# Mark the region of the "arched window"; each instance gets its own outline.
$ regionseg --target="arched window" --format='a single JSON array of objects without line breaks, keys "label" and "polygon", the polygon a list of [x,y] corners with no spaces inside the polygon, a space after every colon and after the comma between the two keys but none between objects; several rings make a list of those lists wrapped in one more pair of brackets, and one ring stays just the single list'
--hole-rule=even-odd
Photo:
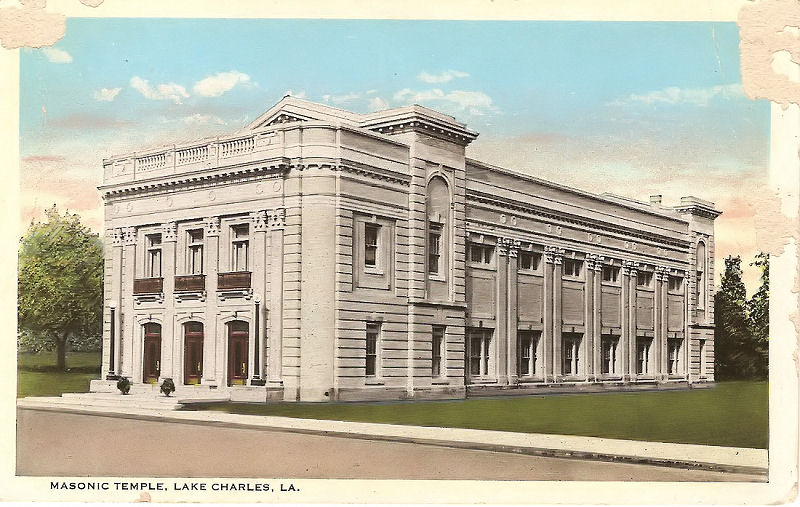
[{"label": "arched window", "polygon": [[448,228],[448,223],[450,207],[450,196],[448,184],[443,177],[435,176],[428,182],[427,195],[427,268],[429,276],[434,278],[446,276],[449,259],[449,254],[447,246],[449,241]]},{"label": "arched window", "polygon": [[705,243],[699,242],[697,246],[696,255],[696,263],[695,267],[696,271],[696,307],[699,309],[705,309],[706,293],[706,286],[708,282],[707,278],[706,261],[706,248]]}]

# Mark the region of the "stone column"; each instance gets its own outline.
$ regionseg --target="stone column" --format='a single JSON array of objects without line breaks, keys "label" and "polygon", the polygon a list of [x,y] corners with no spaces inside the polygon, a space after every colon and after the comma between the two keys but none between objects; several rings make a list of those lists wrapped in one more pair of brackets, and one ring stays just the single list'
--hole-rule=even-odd
[{"label": "stone column", "polygon": [[553,381],[554,366],[553,361],[553,286],[554,258],[550,247],[545,247],[544,257],[543,298],[543,330],[541,339],[543,340],[543,377],[546,382]]},{"label": "stone column", "polygon": [[592,380],[596,380],[598,372],[599,361],[597,358],[597,351],[600,346],[598,343],[599,336],[595,333],[596,303],[594,295],[595,288],[598,283],[595,276],[595,268],[602,265],[602,257],[595,254],[588,254],[586,258],[585,281],[585,302],[584,327],[585,331],[584,338],[585,361],[586,365],[585,370],[587,379]]},{"label": "stone column", "polygon": [[553,316],[552,320],[553,326],[553,364],[554,366],[553,373],[558,381],[563,374],[562,353],[562,291],[563,269],[562,263],[564,250],[559,248],[553,255],[553,262],[554,266],[553,273]]},{"label": "stone column", "polygon": [[690,373],[690,359],[691,361],[689,330],[688,324],[689,320],[689,300],[688,293],[690,285],[689,282],[690,271],[684,271],[683,288],[683,330],[684,336],[683,340],[684,370],[685,377],[690,384],[693,380]]},{"label": "stone column", "polygon": [[669,361],[668,348],[668,335],[669,301],[668,297],[669,283],[669,268],[662,266],[660,272],[662,281],[661,285],[661,289],[658,295],[661,301],[660,312],[660,328],[655,330],[660,336],[661,348],[661,358],[662,369],[665,379],[669,377],[669,370],[667,362]]},{"label": "stone column", "polygon": [[508,384],[516,384],[518,376],[518,361],[517,357],[518,351],[518,339],[517,335],[518,321],[518,297],[517,282],[518,252],[520,245],[520,241],[510,238],[503,238],[503,247],[506,253],[508,261],[507,267],[506,290],[505,294],[506,300],[506,324],[507,346],[506,364],[507,380]]},{"label": "stone column", "polygon": [[267,339],[264,332],[264,320],[261,315],[266,287],[266,250],[268,226],[266,211],[258,211],[250,214],[251,229],[253,232],[251,277],[252,288],[255,298],[253,304],[254,312],[258,312],[252,320],[253,330],[253,338],[250,342],[251,374],[250,385],[263,385],[265,356],[264,351],[264,344]]},{"label": "stone column", "polygon": [[[117,352],[119,360],[118,372],[135,382],[141,381],[142,373],[140,368],[133,366],[139,355],[134,352],[141,349],[141,332],[135,322],[134,310],[133,285],[136,274],[136,257],[137,231],[135,227],[128,227],[123,230],[122,263],[123,263],[122,274],[123,283],[121,291],[120,320],[119,338],[118,340],[119,348]],[[135,364],[141,365],[141,360]]]},{"label": "stone column", "polygon": [[269,355],[267,359],[267,379],[270,384],[281,385],[283,380],[282,370],[283,358],[282,340],[283,336],[283,283],[284,261],[284,231],[286,219],[286,211],[283,207],[268,211],[268,219],[270,242],[270,288],[269,301],[264,303],[269,305],[270,311],[268,341]]},{"label": "stone column", "polygon": [[180,335],[176,335],[177,330],[175,326],[174,318],[175,310],[174,289],[176,269],[176,256],[177,226],[175,222],[162,223],[162,268],[161,275],[163,279],[164,307],[164,321],[162,327],[160,378],[172,377],[176,384],[182,383],[182,376],[181,366],[182,360]]},{"label": "stone column", "polygon": [[593,335],[594,341],[593,353],[594,365],[594,376],[595,380],[601,375],[602,333],[601,304],[602,270],[604,262],[604,257],[598,255],[595,259],[592,276],[593,277],[592,304],[591,308],[592,312]]},{"label": "stone column", "polygon": [[496,327],[494,335],[495,337],[495,355],[496,359],[495,368],[495,372],[498,383],[505,384],[507,381],[508,369],[508,337],[509,331],[507,327],[508,323],[507,312],[508,314],[507,298],[508,286],[508,253],[504,243],[505,238],[497,237],[497,270],[496,277],[495,318]]},{"label": "stone column", "polygon": [[218,352],[224,350],[226,338],[224,329],[218,331],[217,289],[219,262],[219,245],[220,223],[219,217],[210,217],[205,219],[204,230],[204,235],[206,239],[204,261],[205,285],[207,296],[206,300],[205,319],[206,323],[204,331],[203,372],[201,383],[205,385],[217,386],[225,383],[224,378],[224,364],[218,364],[217,358]]},{"label": "stone column", "polygon": [[629,318],[630,310],[629,306],[630,294],[630,269],[631,265],[630,261],[623,261],[621,269],[621,300],[620,302],[621,316],[620,322],[621,326],[621,334],[620,343],[618,344],[617,353],[620,358],[620,365],[624,380],[629,380],[633,369],[630,360],[630,352],[631,332],[629,327],[630,317]]},{"label": "stone column", "polygon": [[628,351],[631,377],[635,379],[636,373],[636,350],[637,328],[637,320],[636,316],[637,310],[637,276],[639,264],[632,261],[629,265],[629,305],[628,310],[629,320],[628,324],[629,328],[629,347]]}]

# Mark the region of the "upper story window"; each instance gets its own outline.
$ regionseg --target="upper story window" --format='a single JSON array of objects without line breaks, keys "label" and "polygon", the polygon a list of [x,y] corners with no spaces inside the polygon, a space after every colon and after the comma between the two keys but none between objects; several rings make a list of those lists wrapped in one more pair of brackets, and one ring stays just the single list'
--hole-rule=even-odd
[{"label": "upper story window", "polygon": [[429,223],[428,242],[428,273],[431,275],[437,275],[441,274],[441,251],[442,225],[437,223]]},{"label": "upper story window", "polygon": [[563,272],[564,276],[569,277],[577,278],[581,276],[583,262],[579,260],[573,259],[563,259]]},{"label": "upper story window", "polygon": [[620,268],[616,266],[602,266],[602,281],[609,283],[618,283],[619,281]]},{"label": "upper story window", "polygon": [[364,228],[364,263],[365,267],[378,268],[379,239],[380,235],[380,225],[369,223],[365,223]]},{"label": "upper story window", "polygon": [[700,242],[697,246],[696,257],[696,305],[698,309],[704,309],[705,305],[706,293],[705,286],[707,282],[706,271],[706,248],[704,243]]},{"label": "upper story window", "polygon": [[161,234],[150,234],[146,236],[146,246],[147,250],[146,261],[146,277],[155,278],[160,278],[162,275],[162,238]]},{"label": "upper story window", "polygon": [[541,264],[542,254],[537,252],[532,252],[520,251],[518,255],[518,269],[525,270],[538,271]]},{"label": "upper story window", "polygon": [[637,271],[637,286],[645,288],[651,288],[653,279],[653,272],[647,271]]},{"label": "upper story window", "polygon": [[678,276],[674,276],[670,275],[668,278],[668,290],[672,292],[677,292],[682,291],[683,285],[683,278]]},{"label": "upper story window", "polygon": [[187,251],[188,255],[187,264],[187,269],[189,274],[203,274],[203,248],[204,234],[202,229],[196,229],[187,231]]},{"label": "upper story window", "polygon": [[474,243],[471,243],[469,247],[469,261],[473,263],[489,265],[492,263],[494,248],[492,245],[486,245]]},{"label": "upper story window", "polygon": [[239,224],[231,227],[231,250],[232,254],[231,271],[248,271],[249,243],[249,224]]}]

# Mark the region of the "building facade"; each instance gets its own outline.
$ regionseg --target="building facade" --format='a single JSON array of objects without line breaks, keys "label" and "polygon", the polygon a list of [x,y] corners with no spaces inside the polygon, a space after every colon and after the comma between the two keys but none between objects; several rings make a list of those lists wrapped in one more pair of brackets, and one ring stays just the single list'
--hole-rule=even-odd
[{"label": "building facade", "polygon": [[362,115],[287,97],[237,134],[115,157],[104,162],[105,249],[105,298],[102,379],[92,382],[93,390],[113,390],[117,376],[129,377],[136,390],[147,390],[169,376],[182,396],[212,392],[233,400],[292,401],[452,398],[487,394],[678,387],[714,382],[713,285],[714,220],[719,214],[712,203],[685,196],[676,207],[663,206],[658,195],[644,203],[606,194],[595,195],[465,158],[465,148],[478,135],[451,117],[417,105]]}]

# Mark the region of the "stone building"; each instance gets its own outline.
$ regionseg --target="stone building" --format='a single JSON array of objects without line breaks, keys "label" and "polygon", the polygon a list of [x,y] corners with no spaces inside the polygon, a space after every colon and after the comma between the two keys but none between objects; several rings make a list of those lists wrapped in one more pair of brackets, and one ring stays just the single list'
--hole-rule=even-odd
[{"label": "stone building", "polygon": [[215,394],[234,400],[296,400],[305,401],[465,397],[485,394],[681,387],[713,382],[713,281],[714,219],[720,214],[710,202],[685,196],[677,206],[663,206],[659,195],[644,203],[608,194],[596,195],[465,158],[465,148],[478,135],[451,117],[417,105],[362,115],[287,97],[236,134],[123,155],[104,161],[105,249],[105,296],[102,380],[92,381],[93,390],[113,390],[116,377],[128,376],[137,392],[172,377],[181,396]]}]

